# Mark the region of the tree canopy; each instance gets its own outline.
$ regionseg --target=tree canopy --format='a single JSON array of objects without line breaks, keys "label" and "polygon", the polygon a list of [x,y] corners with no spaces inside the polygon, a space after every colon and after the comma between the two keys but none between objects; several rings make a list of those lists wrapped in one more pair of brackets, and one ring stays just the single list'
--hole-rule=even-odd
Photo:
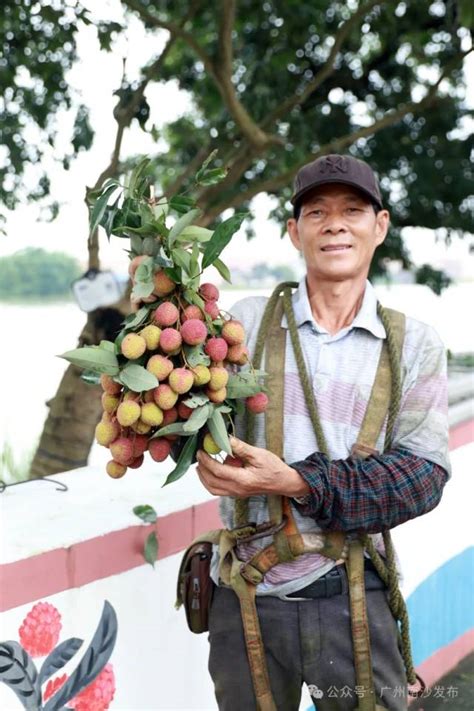
[{"label": "tree canopy", "polygon": [[[72,0],[67,6],[47,0],[5,0],[0,9],[0,22],[4,29],[4,59],[0,61],[0,74],[5,96],[1,112],[7,156],[1,169],[1,197],[12,207],[21,194],[25,167],[42,160],[43,145],[29,145],[24,128],[32,121],[41,129],[46,145],[55,143],[54,118],[59,108],[72,102],[64,74],[76,60],[76,29],[83,23],[94,24],[104,52],[111,52],[133,13],[150,34],[157,36],[157,46],[165,47],[142,68],[141,79],[132,82],[124,72],[114,113],[117,129],[111,161],[98,177],[96,187],[108,176],[120,174],[130,156],[121,155],[122,136],[135,119],[143,131],[159,136],[149,117],[150,86],[173,80],[192,97],[192,110],[167,124],[160,132],[168,147],[155,156],[163,191],[187,189],[190,176],[210,151],[218,148],[218,160],[229,169],[225,182],[201,189],[200,204],[205,208],[205,225],[219,217],[225,209],[247,207],[254,196],[264,191],[277,198],[272,214],[284,224],[294,173],[304,163],[329,152],[347,152],[368,161],[379,174],[384,198],[391,210],[393,226],[374,267],[380,272],[387,257],[409,262],[400,236],[403,226],[429,227],[445,238],[471,230],[473,172],[470,162],[474,138],[463,135],[466,118],[473,113],[465,106],[465,82],[461,65],[472,43],[468,26],[473,21],[469,2],[434,0],[350,0],[343,2],[284,0],[223,0],[213,3],[196,0],[117,0],[123,11],[123,22],[98,22],[79,0]],[[88,107],[75,103],[76,118],[70,150],[56,155],[66,168],[78,150],[90,148],[93,136]],[[47,176],[40,176],[33,197],[48,193]]]},{"label": "tree canopy", "polygon": [[20,297],[62,297],[71,295],[71,282],[80,276],[82,271],[78,262],[69,255],[58,252],[48,252],[44,249],[30,247],[10,255],[0,258],[0,299],[10,299]]}]

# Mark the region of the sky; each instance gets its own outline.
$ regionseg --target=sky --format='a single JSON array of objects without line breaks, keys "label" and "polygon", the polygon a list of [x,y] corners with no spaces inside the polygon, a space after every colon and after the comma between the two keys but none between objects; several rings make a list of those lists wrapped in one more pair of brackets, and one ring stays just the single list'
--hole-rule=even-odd
[{"label": "sky", "polygon": [[[40,222],[38,205],[23,205],[10,214],[6,225],[7,237],[0,239],[0,256],[12,253],[29,246],[38,246],[51,251],[59,250],[74,255],[85,267],[87,260],[88,215],[84,201],[85,187],[94,183],[98,175],[108,163],[113,146],[116,125],[112,113],[116,98],[112,93],[120,86],[123,58],[126,58],[128,79],[138,78],[139,69],[157,52],[157,37],[143,32],[139,20],[131,19],[126,36],[111,55],[100,51],[93,27],[83,27],[78,34],[78,48],[80,60],[69,73],[68,81],[75,90],[79,100],[91,108],[91,122],[96,132],[92,149],[76,158],[69,171],[65,171],[52,159],[44,161],[52,184],[52,194],[63,204],[59,216],[53,223]],[[302,261],[286,235],[281,239],[280,226],[265,218],[272,201],[268,196],[260,195],[252,203],[257,238],[248,243],[243,229],[234,237],[222,256],[230,268],[249,268],[253,264],[264,262],[270,265],[285,264],[292,266],[297,274],[302,273]],[[414,262],[418,265],[427,262],[438,267],[446,259],[463,263],[466,273],[474,274],[474,256],[468,253],[468,240],[454,240],[449,248],[442,242],[436,243],[432,231],[416,229],[404,231],[405,240]],[[156,86],[147,94],[151,109],[151,119],[158,127],[191,107],[188,96],[178,90],[174,83]],[[100,239],[100,251],[103,268],[111,268],[119,273],[126,273],[128,262],[124,249],[128,247],[128,241],[112,237],[110,245],[103,233]],[[150,136],[135,126],[126,132],[123,147],[123,155],[152,152],[157,150]],[[120,3],[116,0],[103,0],[100,6],[101,18],[120,19]],[[58,118],[60,142],[68,142],[72,125],[72,115],[64,111]],[[466,72],[474,95],[474,58],[472,54],[466,63]],[[31,129],[30,141],[39,140]],[[93,0],[85,3],[92,9]],[[97,16],[97,3],[93,12]]]}]

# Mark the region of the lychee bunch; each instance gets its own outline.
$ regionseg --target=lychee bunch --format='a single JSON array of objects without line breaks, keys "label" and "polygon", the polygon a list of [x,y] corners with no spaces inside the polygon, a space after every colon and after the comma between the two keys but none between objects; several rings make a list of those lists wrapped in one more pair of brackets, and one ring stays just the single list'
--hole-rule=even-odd
[{"label": "lychee bunch", "polygon": [[[187,401],[195,395],[205,395],[205,401],[215,406],[225,403],[233,407],[227,389],[230,375],[240,366],[250,363],[243,324],[219,310],[219,289],[212,283],[203,283],[195,294],[195,303],[188,302],[189,290],[176,283],[160,267],[153,277],[154,293],[140,302],[148,308],[146,317],[134,328],[126,328],[118,340],[120,366],[132,364],[155,377],[155,384],[147,390],[135,392],[109,375],[101,375],[103,417],[96,427],[96,441],[109,449],[111,457],[105,469],[112,478],[121,478],[130,469],[138,469],[147,455],[155,462],[162,462],[187,440],[174,432],[157,435],[161,429],[170,425],[184,425],[195,412]],[[212,454],[218,454],[220,447],[204,424],[199,431],[199,445]],[[262,391],[245,399],[247,409],[253,413],[263,413],[269,400]],[[149,257],[142,255],[133,257],[130,263],[129,272],[133,282],[139,266]]]}]

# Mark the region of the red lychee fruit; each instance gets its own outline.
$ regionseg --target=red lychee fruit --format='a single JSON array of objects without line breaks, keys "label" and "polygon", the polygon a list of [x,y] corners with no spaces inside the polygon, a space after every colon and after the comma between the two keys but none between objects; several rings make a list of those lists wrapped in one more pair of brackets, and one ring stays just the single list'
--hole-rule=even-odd
[{"label": "red lychee fruit", "polygon": [[170,385],[174,392],[179,394],[183,394],[189,391],[192,387],[194,383],[194,375],[192,371],[185,368],[175,368],[171,373],[168,380]]},{"label": "red lychee fruit", "polygon": [[171,448],[171,444],[169,440],[160,437],[150,440],[148,450],[153,460],[157,462],[161,462],[165,460],[169,455]]},{"label": "red lychee fruit", "polygon": [[143,422],[152,426],[158,426],[162,424],[163,418],[163,411],[153,402],[142,404],[141,413],[141,419]]},{"label": "red lychee fruit", "polygon": [[189,319],[182,324],[180,331],[182,339],[186,344],[194,346],[204,342],[208,333],[206,326],[200,319]]},{"label": "red lychee fruit", "polygon": [[194,410],[186,405],[185,406],[184,402],[180,402],[178,405],[178,414],[181,419],[187,419],[190,417]]},{"label": "red lychee fruit", "polygon": [[214,390],[207,388],[205,392],[211,402],[216,403],[223,403],[227,396],[227,391],[226,386],[218,390]]},{"label": "red lychee fruit", "polygon": [[104,374],[100,375],[100,382],[103,390],[108,394],[112,395],[116,395],[120,393],[122,389],[121,384],[114,381],[111,376]]},{"label": "red lychee fruit", "polygon": [[245,402],[248,410],[253,413],[258,414],[263,412],[266,410],[268,403],[268,397],[265,393],[261,392],[246,398]]},{"label": "red lychee fruit", "polygon": [[227,465],[232,466],[238,468],[244,467],[244,463],[238,457],[230,456],[232,455],[227,455],[223,463]]},{"label": "red lychee fruit", "polygon": [[166,357],[162,355],[157,355],[152,356],[148,361],[146,368],[147,370],[157,377],[158,381],[166,380],[169,375],[173,369],[173,362]]},{"label": "red lychee fruit", "polygon": [[154,286],[154,292],[157,296],[162,297],[169,295],[175,289],[176,285],[168,275],[163,271],[161,270],[156,272],[153,278]]},{"label": "red lychee fruit", "polygon": [[161,329],[154,325],[150,324],[140,331],[139,334],[145,340],[147,349],[150,350],[156,350],[158,346],[161,333]]},{"label": "red lychee fruit", "polygon": [[218,305],[216,301],[208,301],[205,305],[205,309],[206,314],[208,314],[212,321],[218,318],[219,318],[220,313]]},{"label": "red lychee fruit", "polygon": [[109,447],[112,442],[119,436],[120,432],[120,427],[117,421],[111,422],[99,422],[95,429],[95,434],[96,440],[100,445],[104,446]]},{"label": "red lychee fruit", "polygon": [[173,408],[176,403],[178,398],[178,394],[172,389],[170,385],[163,383],[156,388],[152,391],[154,401],[160,409],[165,411]]},{"label": "red lychee fruit", "polygon": [[166,328],[161,332],[160,343],[160,347],[165,353],[170,354],[174,354],[181,346],[182,342],[182,338],[180,332],[175,329],[171,328]]},{"label": "red lychee fruit", "polygon": [[194,305],[188,305],[184,310],[182,314],[182,322],[192,319],[196,319],[204,321],[204,316],[201,310],[198,306]]},{"label": "red lychee fruit", "polygon": [[227,362],[239,364],[243,358],[247,359],[247,352],[248,354],[247,347],[243,344],[236,344],[238,345],[233,345],[228,348],[227,358]]},{"label": "red lychee fruit", "polygon": [[125,474],[127,470],[127,466],[115,460],[110,460],[106,466],[106,471],[108,475],[115,479],[121,478]]},{"label": "red lychee fruit", "polygon": [[223,326],[221,334],[229,346],[237,345],[242,344],[245,340],[245,331],[242,324],[236,320],[228,320]]},{"label": "red lychee fruit", "polygon": [[120,398],[114,395],[110,395],[104,391],[101,398],[102,407],[105,412],[109,414],[113,414],[117,409],[120,402]]},{"label": "red lychee fruit", "polygon": [[198,291],[202,298],[206,301],[217,301],[219,298],[219,291],[217,287],[211,283],[205,283],[200,286]]},{"label": "red lychee fruit", "polygon": [[142,454],[132,460],[128,465],[128,468],[134,469],[138,469],[143,463],[144,459],[144,454]]},{"label": "red lychee fruit", "polygon": [[141,336],[137,334],[133,333],[128,333],[124,338],[121,344],[121,351],[124,356],[130,360],[138,359],[145,351],[147,346],[145,339]]},{"label": "red lychee fruit", "polygon": [[154,313],[154,320],[159,326],[166,327],[171,326],[177,322],[179,316],[179,312],[177,307],[171,302],[165,301],[158,306]]},{"label": "red lychee fruit", "polygon": [[114,460],[119,463],[125,465],[134,458],[133,453],[133,443],[131,439],[126,437],[119,437],[111,444],[109,448]]},{"label": "red lychee fruit", "polygon": [[212,390],[216,391],[226,386],[229,378],[229,373],[225,368],[221,367],[212,367],[209,369],[210,375],[210,379],[208,387]]},{"label": "red lychee fruit", "polygon": [[227,355],[228,350],[228,346],[226,341],[222,338],[218,337],[211,337],[207,342],[204,349],[207,355],[214,361],[220,361],[225,359]]},{"label": "red lychee fruit", "polygon": [[135,422],[140,418],[141,410],[139,403],[133,400],[123,401],[119,406],[117,410],[117,420],[123,427],[127,427],[131,425]]},{"label": "red lychee fruit", "polygon": [[141,434],[137,434],[133,437],[132,442],[133,456],[138,457],[146,451],[148,446],[148,439],[145,435]]},{"label": "red lychee fruit", "polygon": [[163,413],[163,419],[162,426],[165,426],[169,424],[172,424],[177,421],[178,417],[178,412],[176,407],[173,407],[168,410],[164,410]]}]

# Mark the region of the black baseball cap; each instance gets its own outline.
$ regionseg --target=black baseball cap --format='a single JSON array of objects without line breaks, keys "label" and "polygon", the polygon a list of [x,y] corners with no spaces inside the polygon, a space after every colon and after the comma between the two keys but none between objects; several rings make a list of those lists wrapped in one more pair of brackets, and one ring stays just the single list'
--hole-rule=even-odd
[{"label": "black baseball cap", "polygon": [[317,186],[332,183],[341,183],[355,188],[367,196],[367,198],[383,210],[382,198],[377,178],[371,167],[363,161],[347,155],[330,154],[319,158],[303,166],[297,173],[294,184],[294,193],[291,199],[293,205],[299,204],[304,196]]}]

